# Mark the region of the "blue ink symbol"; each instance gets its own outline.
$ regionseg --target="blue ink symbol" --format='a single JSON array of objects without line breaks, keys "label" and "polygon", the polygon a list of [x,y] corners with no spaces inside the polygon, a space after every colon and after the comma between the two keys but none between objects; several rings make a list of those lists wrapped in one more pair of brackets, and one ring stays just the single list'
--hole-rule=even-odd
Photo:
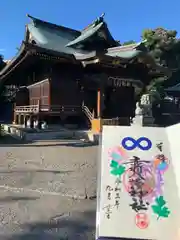
[{"label": "blue ink symbol", "polygon": [[[151,139],[150,141],[148,138],[144,137],[140,137],[139,139],[135,140],[134,138],[130,137],[125,137],[122,141],[121,145],[122,145],[124,149],[129,150],[133,150],[138,147],[139,149],[143,151],[147,151],[147,150],[151,149],[152,145]],[[130,146],[128,145],[127,144],[128,141],[132,143]],[[141,142],[145,142],[146,144],[145,146],[141,144],[143,143]]]}]

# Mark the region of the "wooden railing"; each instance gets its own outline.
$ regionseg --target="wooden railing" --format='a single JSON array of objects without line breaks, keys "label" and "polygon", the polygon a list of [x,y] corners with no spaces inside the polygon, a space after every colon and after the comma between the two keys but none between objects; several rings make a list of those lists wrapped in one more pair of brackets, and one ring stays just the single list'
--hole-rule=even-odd
[{"label": "wooden railing", "polygon": [[105,125],[119,125],[119,118],[114,118],[110,119],[102,119],[102,124]]},{"label": "wooden railing", "polygon": [[81,106],[71,105],[63,105],[65,106],[59,105],[50,105],[52,106],[44,105],[29,105],[27,106],[16,106],[15,111],[17,113],[38,113],[39,111],[46,112],[44,111],[57,112],[61,112],[65,111],[66,112],[71,112],[82,111],[82,110]]},{"label": "wooden railing", "polygon": [[39,112],[39,105],[30,105],[26,106],[16,106],[15,111],[15,112],[20,113],[35,113]]},{"label": "wooden railing", "polygon": [[50,107],[50,111],[56,111],[63,112],[61,111],[70,112],[81,111],[81,106],[73,105],[62,105],[64,106],[58,105],[51,105]]},{"label": "wooden railing", "polygon": [[[16,106],[15,111],[17,113],[35,113],[47,111],[48,112],[58,112],[56,113],[65,112],[83,112],[90,121],[91,123],[94,118],[93,113],[92,114],[88,107],[84,105],[80,106],[74,105],[63,105],[65,106],[59,105],[51,105],[50,107],[46,105],[29,105],[27,106]],[[130,125],[130,119],[128,118],[119,117],[121,118],[116,117],[118,118],[107,119],[103,119],[102,117],[102,125]]]},{"label": "wooden railing", "polygon": [[105,125],[128,125],[126,126],[130,125],[130,118],[126,117],[116,117],[118,118],[106,119],[102,119],[102,124]]}]

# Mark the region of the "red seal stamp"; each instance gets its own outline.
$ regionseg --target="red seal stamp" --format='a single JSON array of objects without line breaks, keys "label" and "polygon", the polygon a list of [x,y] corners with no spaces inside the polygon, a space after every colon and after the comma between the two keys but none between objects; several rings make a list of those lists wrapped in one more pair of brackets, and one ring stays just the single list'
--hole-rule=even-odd
[{"label": "red seal stamp", "polygon": [[137,215],[136,213],[135,222],[137,227],[141,229],[145,229],[149,226],[149,222],[147,214],[143,213],[138,213]]},{"label": "red seal stamp", "polygon": [[[140,178],[137,173],[134,174],[132,170],[133,169],[127,169],[123,176],[123,184],[126,191],[130,194],[132,190],[133,187],[134,191],[134,196],[139,196],[139,190],[141,193],[142,197],[148,196],[148,195],[152,194],[153,191],[155,187],[155,179],[152,173],[147,169],[143,169],[143,171],[142,176],[143,180],[141,179]],[[142,181],[140,183],[139,179],[140,180]]]}]

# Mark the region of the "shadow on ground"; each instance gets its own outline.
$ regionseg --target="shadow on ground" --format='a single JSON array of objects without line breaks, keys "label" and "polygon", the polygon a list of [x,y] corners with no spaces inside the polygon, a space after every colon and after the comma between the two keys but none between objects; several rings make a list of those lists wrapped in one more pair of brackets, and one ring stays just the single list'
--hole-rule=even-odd
[{"label": "shadow on ground", "polygon": [[43,222],[28,223],[23,225],[22,228],[24,231],[24,233],[17,235],[15,234],[9,237],[3,238],[0,239],[11,240],[77,240],[90,240],[95,239],[95,211],[89,211],[84,213],[64,214],[59,216],[55,216],[55,217],[49,220],[49,222]]},{"label": "shadow on ground", "polygon": [[0,202],[3,203],[1,202],[5,202],[20,201],[28,201],[35,200],[39,199],[39,197],[35,197],[23,196],[5,196],[7,197],[0,198]]},{"label": "shadow on ground", "polygon": [[[52,142],[55,141],[55,143],[48,144],[44,140],[45,144],[42,144],[43,141],[42,140],[40,145],[34,144],[33,143],[37,142],[35,141],[25,141],[12,138],[11,136],[6,135],[4,136],[0,136],[0,147],[49,147],[58,146],[75,147],[87,147],[99,145],[97,143],[93,142],[84,142],[78,139],[72,139],[67,138],[59,139],[55,139],[51,140]],[[64,143],[65,141],[70,141],[65,143]],[[28,145],[29,144],[31,145]]]},{"label": "shadow on ground", "polygon": [[44,169],[46,170],[38,169],[40,170],[36,169],[35,170],[33,169],[18,169],[16,170],[7,170],[3,171],[5,170],[0,170],[0,173],[4,174],[15,173],[27,173],[25,172],[29,173],[27,172],[45,173],[60,174],[67,174],[72,172],[74,171],[64,171],[52,170],[48,170]]}]

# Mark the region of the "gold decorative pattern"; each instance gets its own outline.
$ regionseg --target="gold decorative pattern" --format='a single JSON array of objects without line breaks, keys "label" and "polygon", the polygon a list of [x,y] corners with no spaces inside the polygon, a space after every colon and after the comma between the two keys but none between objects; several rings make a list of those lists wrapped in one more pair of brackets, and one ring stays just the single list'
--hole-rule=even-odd
[{"label": "gold decorative pattern", "polygon": [[114,59],[112,62],[113,65],[119,65],[120,64],[120,60],[118,59]]},{"label": "gold decorative pattern", "polygon": [[66,62],[70,61],[68,60],[65,58],[64,58],[57,56],[50,56],[47,54],[42,53],[38,52],[34,49],[33,48],[30,52],[30,54],[36,56],[40,57],[40,59],[49,60],[60,60]]}]

